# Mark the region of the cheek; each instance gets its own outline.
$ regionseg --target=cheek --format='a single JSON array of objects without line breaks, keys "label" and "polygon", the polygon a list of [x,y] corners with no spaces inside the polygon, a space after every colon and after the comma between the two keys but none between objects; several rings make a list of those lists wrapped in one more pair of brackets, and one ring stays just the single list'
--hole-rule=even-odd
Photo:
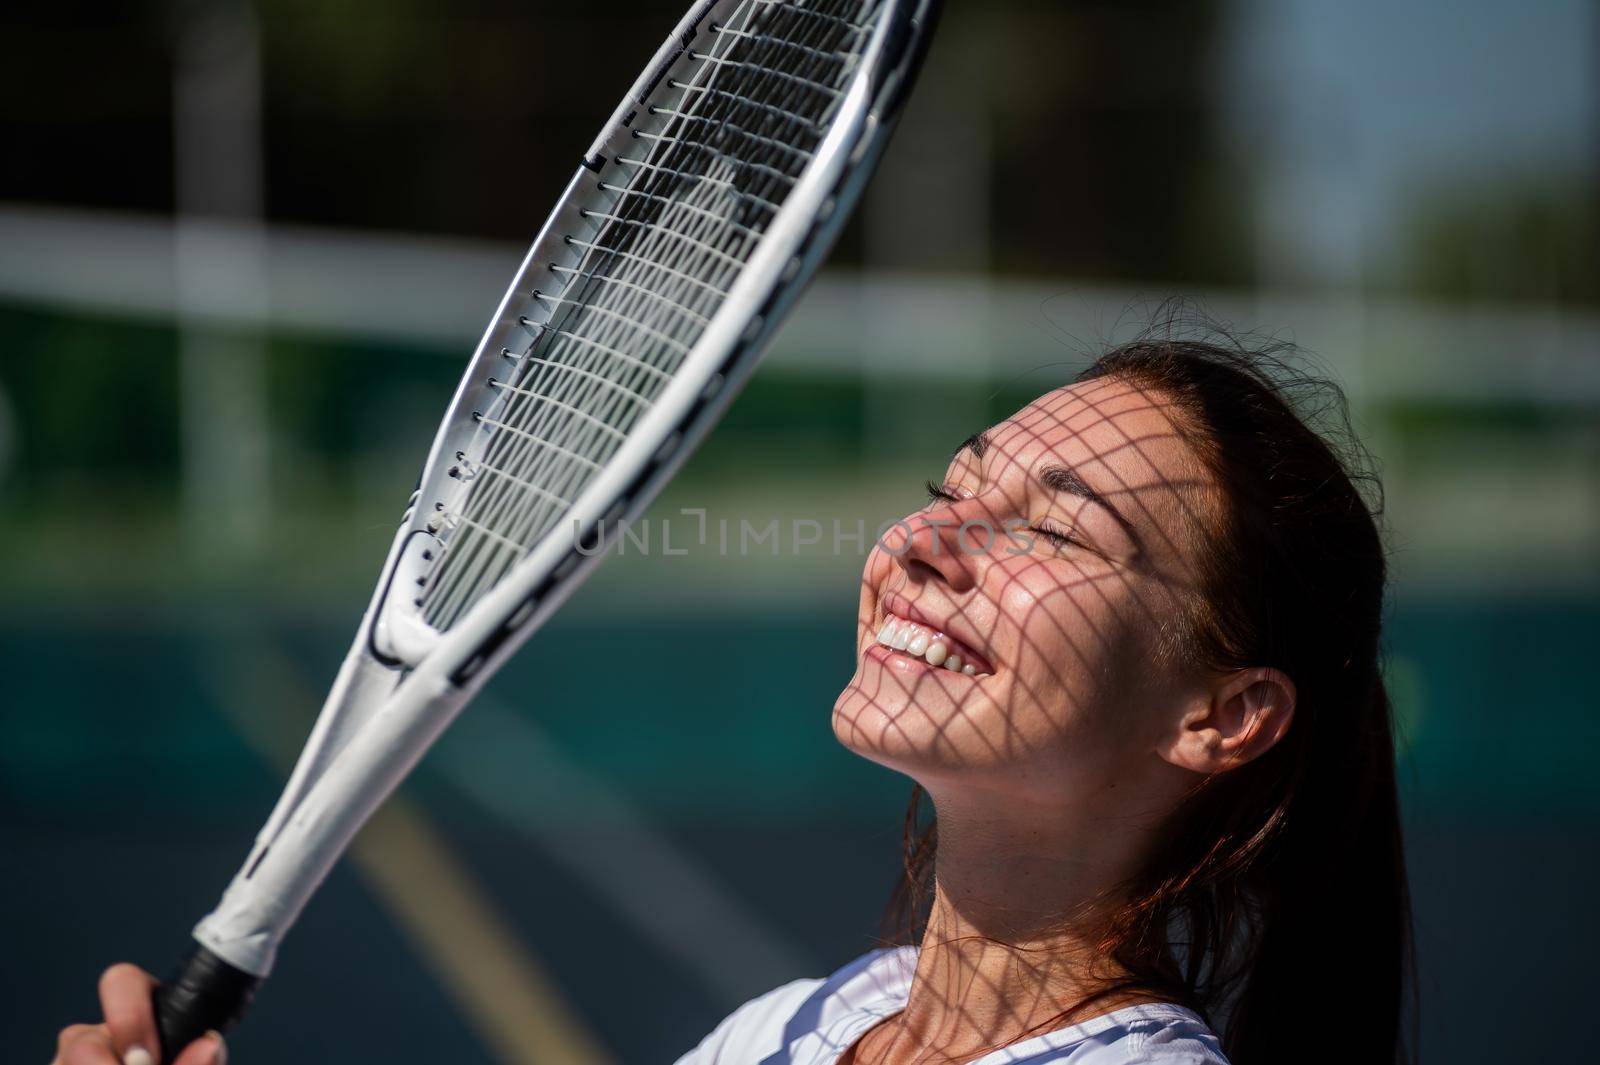
[{"label": "cheek", "polygon": [[1096,573],[1084,566],[1064,561],[1049,563],[1028,562],[1008,576],[997,605],[1017,643],[1017,663],[1029,671],[1043,669],[1054,676],[1058,684],[1070,686],[1085,675],[1099,675],[1105,662],[1126,639],[1128,628],[1125,606],[1128,592],[1123,578],[1113,573]]},{"label": "cheek", "polygon": [[1128,579],[1119,573],[1063,561],[1023,567],[1010,577],[1000,600],[1001,610],[1015,636],[1013,687],[1005,700],[1014,729],[1043,741],[1048,737],[1078,750],[1116,744],[1138,728],[1139,676],[1150,668],[1149,612],[1142,608]]}]

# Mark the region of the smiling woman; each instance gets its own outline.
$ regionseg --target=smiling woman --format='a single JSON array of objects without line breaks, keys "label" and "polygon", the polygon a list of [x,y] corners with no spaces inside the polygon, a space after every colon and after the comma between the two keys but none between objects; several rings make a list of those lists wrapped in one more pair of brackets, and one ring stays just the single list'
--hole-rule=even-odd
[{"label": "smiling woman", "polygon": [[[904,945],[863,956],[826,980],[798,981],[745,1005],[683,1062],[882,1062],[1258,1063],[1403,1060],[1411,923],[1400,839],[1389,709],[1378,662],[1385,565],[1374,512],[1357,487],[1363,475],[1306,421],[1321,416],[1342,442],[1351,442],[1338,390],[1232,345],[1146,340],[1109,352],[1072,385],[1051,391],[960,446],[923,509],[893,528],[867,559],[859,600],[857,669],[833,707],[834,731],[847,748],[915,779],[898,918]],[[1339,1004],[1341,1040],[1308,1039],[1308,1015]],[[932,798],[934,821],[915,832],[922,796]]]}]

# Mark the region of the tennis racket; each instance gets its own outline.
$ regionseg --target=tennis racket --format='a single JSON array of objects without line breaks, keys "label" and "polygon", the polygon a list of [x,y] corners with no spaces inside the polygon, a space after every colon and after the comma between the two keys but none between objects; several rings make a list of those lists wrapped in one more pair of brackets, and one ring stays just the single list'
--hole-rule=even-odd
[{"label": "tennis racket", "polygon": [[580,584],[624,521],[638,516],[725,408],[825,255],[878,160],[930,39],[938,0],[699,0],[679,23],[590,147],[500,303],[449,405],[355,638],[283,794],[218,906],[194,930],[195,945],[155,998],[164,1056],[169,1059],[208,1029],[226,1030],[242,1016],[294,920],[359,828],[488,678]]}]

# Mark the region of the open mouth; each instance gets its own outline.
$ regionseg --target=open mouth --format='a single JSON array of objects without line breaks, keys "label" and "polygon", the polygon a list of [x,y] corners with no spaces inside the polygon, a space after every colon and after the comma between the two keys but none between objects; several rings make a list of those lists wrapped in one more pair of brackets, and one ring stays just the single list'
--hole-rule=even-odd
[{"label": "open mouth", "polygon": [[930,667],[939,668],[970,677],[979,678],[992,675],[992,667],[967,645],[939,630],[891,612],[886,612],[886,619],[875,638],[876,645],[896,654],[920,660]]}]

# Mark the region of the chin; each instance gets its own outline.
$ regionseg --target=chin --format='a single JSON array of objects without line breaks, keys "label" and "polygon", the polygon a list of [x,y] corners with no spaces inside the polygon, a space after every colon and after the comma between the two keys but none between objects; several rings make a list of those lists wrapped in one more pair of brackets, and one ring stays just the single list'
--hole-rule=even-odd
[{"label": "chin", "polygon": [[972,768],[970,744],[978,735],[970,716],[947,693],[925,684],[909,689],[893,683],[885,684],[869,669],[861,668],[842,691],[832,710],[832,730],[841,744],[860,756],[919,780],[961,773]]}]

